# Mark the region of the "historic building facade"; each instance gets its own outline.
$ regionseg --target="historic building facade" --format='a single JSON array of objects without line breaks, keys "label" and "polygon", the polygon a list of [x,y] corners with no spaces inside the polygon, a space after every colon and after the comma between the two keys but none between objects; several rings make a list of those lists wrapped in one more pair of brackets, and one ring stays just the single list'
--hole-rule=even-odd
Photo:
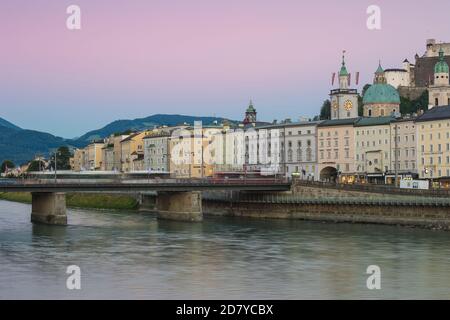
[{"label": "historic building facade", "polygon": [[328,120],[323,122],[318,125],[318,168],[319,180],[324,181],[339,181],[345,183],[354,183],[356,174],[355,161],[355,129],[354,125],[360,118],[351,118],[353,119],[333,120]]},{"label": "historic building facade", "polygon": [[421,179],[441,179],[446,178],[450,179],[450,106],[439,106],[433,108],[421,116],[416,119],[418,146],[418,172]]},{"label": "historic building facade", "polygon": [[314,180],[318,177],[317,156],[317,127],[322,121],[307,121],[305,122],[292,123],[284,125],[283,130],[284,158],[285,160],[284,165],[286,176],[295,176],[305,180]]},{"label": "historic building facade", "polygon": [[387,176],[387,183],[393,183],[396,173],[400,179],[403,178],[417,178],[417,174],[418,170],[417,165],[417,130],[415,122],[415,118],[407,117],[403,118],[399,118],[392,122],[390,131],[391,133],[391,163],[389,172]]},{"label": "historic building facade", "polygon": [[355,163],[358,182],[385,183],[385,177],[391,168],[391,152],[392,148],[391,137],[391,123],[396,119],[393,117],[377,117],[373,118],[362,118],[355,123]]}]

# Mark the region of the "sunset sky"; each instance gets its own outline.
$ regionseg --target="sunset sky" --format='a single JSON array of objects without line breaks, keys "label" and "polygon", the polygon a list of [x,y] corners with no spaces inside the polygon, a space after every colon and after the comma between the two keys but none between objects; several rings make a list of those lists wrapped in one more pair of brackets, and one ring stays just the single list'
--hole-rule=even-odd
[{"label": "sunset sky", "polygon": [[[221,116],[241,120],[249,99],[253,99],[260,121],[317,115],[331,88],[331,73],[339,70],[342,50],[347,50],[348,71],[361,73],[360,87],[371,81],[380,58],[384,67],[400,67],[405,57],[413,62],[415,53],[423,55],[427,37],[450,43],[450,0],[419,1],[393,0],[304,1],[294,0],[126,0],[121,1],[101,0],[2,0],[0,4],[0,62],[0,116],[22,127],[44,131],[68,138],[74,137],[118,119],[130,119],[159,113]],[[66,28],[66,8],[72,4],[80,5],[82,13],[82,29],[74,32]],[[382,12],[382,30],[368,31],[366,8],[372,4],[380,5]]]}]

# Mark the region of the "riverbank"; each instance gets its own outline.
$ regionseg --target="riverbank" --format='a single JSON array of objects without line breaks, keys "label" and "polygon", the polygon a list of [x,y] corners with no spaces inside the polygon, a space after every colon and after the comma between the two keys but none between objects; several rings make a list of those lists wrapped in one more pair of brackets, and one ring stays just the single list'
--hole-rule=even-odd
[{"label": "riverbank", "polygon": [[[132,195],[116,194],[94,193],[68,193],[66,196],[66,205],[69,207],[78,208],[101,209],[126,210],[131,210],[138,209],[139,204],[137,198]],[[31,204],[31,193],[18,192],[16,193],[0,193],[0,200],[4,200],[23,203]]]}]

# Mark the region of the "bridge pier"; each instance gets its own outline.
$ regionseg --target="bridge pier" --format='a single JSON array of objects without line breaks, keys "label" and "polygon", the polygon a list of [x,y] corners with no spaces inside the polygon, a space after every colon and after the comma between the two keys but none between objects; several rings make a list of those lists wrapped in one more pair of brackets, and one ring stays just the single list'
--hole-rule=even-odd
[{"label": "bridge pier", "polygon": [[201,192],[195,191],[191,192],[158,192],[156,204],[157,215],[158,219],[192,222],[201,222],[203,219],[202,205]]},{"label": "bridge pier", "polygon": [[31,222],[48,224],[53,225],[67,225],[66,204],[65,193],[47,192],[32,192],[32,205]]}]

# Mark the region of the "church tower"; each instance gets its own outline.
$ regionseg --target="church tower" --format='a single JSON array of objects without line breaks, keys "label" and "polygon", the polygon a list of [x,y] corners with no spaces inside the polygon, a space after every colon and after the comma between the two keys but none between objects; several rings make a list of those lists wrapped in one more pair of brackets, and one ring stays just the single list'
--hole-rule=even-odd
[{"label": "church tower", "polygon": [[331,120],[340,119],[345,119],[354,118],[358,117],[358,96],[357,89],[350,89],[350,75],[347,70],[345,62],[345,50],[342,57],[342,63],[340,71],[338,75],[339,79],[339,88],[331,90],[330,96],[331,104]]},{"label": "church tower", "polygon": [[256,117],[257,115],[256,109],[255,109],[251,100],[245,114],[245,118],[243,122],[244,125],[256,123],[257,119]]},{"label": "church tower", "polygon": [[436,63],[434,71],[434,84],[429,86],[429,110],[435,106],[445,106],[450,105],[450,94],[449,71],[449,67],[447,63],[444,59],[444,52],[441,46],[439,53],[439,61]]}]

